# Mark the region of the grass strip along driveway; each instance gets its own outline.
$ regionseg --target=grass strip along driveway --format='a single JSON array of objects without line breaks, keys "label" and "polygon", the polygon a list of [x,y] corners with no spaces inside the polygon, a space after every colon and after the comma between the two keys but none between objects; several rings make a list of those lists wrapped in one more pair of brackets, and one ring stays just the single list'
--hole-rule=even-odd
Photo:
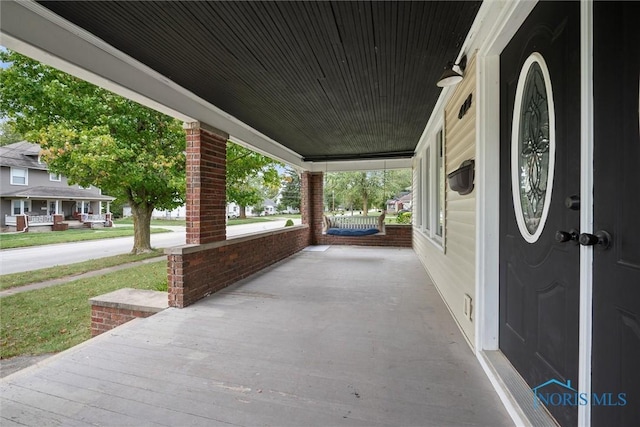
[{"label": "grass strip along driveway", "polygon": [[[68,230],[61,232],[13,233],[0,233],[0,249],[5,249],[63,243],[110,238],[133,236],[134,232],[133,227],[118,227],[116,228],[84,229],[78,229]],[[171,232],[169,230],[158,228],[151,228],[151,233]]]},{"label": "grass strip along driveway", "polygon": [[160,256],[164,254],[162,250],[155,250],[148,253],[132,255],[133,254],[123,254],[71,264],[63,265],[24,272],[8,274],[0,276],[0,290],[36,283],[59,278],[77,275],[101,269],[143,260]]},{"label": "grass strip along driveway", "polygon": [[88,300],[93,297],[126,287],[138,289],[166,290],[167,282],[166,262],[160,261],[134,267],[95,277],[77,280],[64,284],[8,296],[0,299],[2,314],[0,318],[0,359],[23,355],[35,355],[63,351],[90,338],[91,310]]}]

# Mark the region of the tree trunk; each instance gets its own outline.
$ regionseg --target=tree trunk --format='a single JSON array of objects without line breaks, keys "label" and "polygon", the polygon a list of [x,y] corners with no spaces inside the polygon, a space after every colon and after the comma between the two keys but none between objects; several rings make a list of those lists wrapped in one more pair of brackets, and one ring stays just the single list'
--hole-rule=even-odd
[{"label": "tree trunk", "polygon": [[150,240],[150,223],[153,210],[153,206],[149,206],[148,204],[142,203],[137,204],[129,201],[132,209],[134,229],[134,244],[130,254],[148,253],[152,251]]},{"label": "tree trunk", "polygon": [[363,200],[363,216],[368,216],[368,196],[366,195],[364,195]]},{"label": "tree trunk", "polygon": [[244,206],[239,206],[239,218],[242,219],[246,219],[246,207]]}]

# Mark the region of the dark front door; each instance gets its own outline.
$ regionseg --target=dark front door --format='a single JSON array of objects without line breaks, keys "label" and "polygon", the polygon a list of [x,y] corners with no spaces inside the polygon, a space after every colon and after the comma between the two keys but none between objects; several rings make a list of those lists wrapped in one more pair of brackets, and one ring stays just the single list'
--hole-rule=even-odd
[{"label": "dark front door", "polygon": [[[540,2],[533,10],[501,55],[501,87],[500,242],[500,349],[532,388],[554,379],[577,391],[579,310],[579,246],[576,239],[580,221],[579,199],[580,189],[580,6],[578,2]],[[577,424],[577,410],[575,406],[550,405],[548,409],[561,425]],[[549,384],[544,391],[550,393],[568,391],[556,384]]]},{"label": "dark front door", "polygon": [[[593,255],[593,310],[592,391],[597,394],[612,393],[611,404],[592,405],[592,426],[640,426],[640,126],[639,122],[640,106],[640,39],[638,27],[640,12],[640,2],[594,2],[594,231],[606,230],[612,235],[611,247],[605,250],[595,244]],[[620,406],[619,393],[625,393],[626,405]]]}]

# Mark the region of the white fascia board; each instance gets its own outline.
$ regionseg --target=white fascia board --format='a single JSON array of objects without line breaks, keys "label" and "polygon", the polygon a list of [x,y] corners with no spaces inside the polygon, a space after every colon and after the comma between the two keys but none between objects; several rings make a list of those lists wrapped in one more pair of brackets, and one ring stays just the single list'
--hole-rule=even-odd
[{"label": "white fascia board", "polygon": [[65,20],[33,1],[2,0],[1,5],[0,44],[42,62],[185,122],[200,121],[228,133],[251,148],[297,168],[305,169],[302,156],[285,147],[148,67],[114,48],[86,31]]},{"label": "white fascia board", "polygon": [[413,164],[413,158],[396,158],[394,159],[382,159],[360,160],[339,161],[319,162],[305,162],[305,170],[313,172],[335,172],[358,171],[386,170],[399,169],[411,169]]}]

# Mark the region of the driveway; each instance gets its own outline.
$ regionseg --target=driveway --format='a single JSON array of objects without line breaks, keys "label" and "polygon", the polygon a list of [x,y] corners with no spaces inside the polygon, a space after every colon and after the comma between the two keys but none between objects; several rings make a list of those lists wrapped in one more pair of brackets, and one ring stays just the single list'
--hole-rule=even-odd
[{"label": "driveway", "polygon": [[[0,250],[0,265],[2,274],[7,274],[81,262],[88,260],[112,256],[130,252],[133,245],[133,236],[81,242],[56,244],[25,248]],[[170,226],[161,228],[173,229],[170,233],[151,234],[151,245],[156,248],[164,248],[185,245],[186,227]],[[227,236],[230,237],[284,227],[286,220],[227,226]],[[295,223],[299,224],[301,220],[297,219]]]}]

